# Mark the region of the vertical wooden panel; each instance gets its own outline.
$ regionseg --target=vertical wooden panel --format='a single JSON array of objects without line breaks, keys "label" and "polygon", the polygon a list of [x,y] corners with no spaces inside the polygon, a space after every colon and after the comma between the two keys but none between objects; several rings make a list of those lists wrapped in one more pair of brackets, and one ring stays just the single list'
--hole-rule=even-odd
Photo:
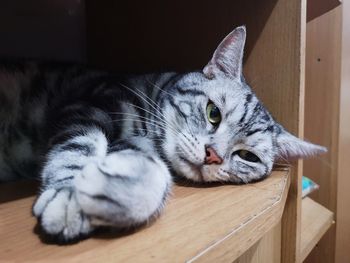
[{"label": "vertical wooden panel", "polygon": [[279,224],[272,229],[262,238],[253,246],[240,257],[232,263],[281,263],[281,224]]},{"label": "vertical wooden panel", "polygon": [[342,0],[308,0],[307,6],[307,20],[310,21],[320,16],[341,4]]},{"label": "vertical wooden panel", "polygon": [[350,200],[350,193],[349,189],[350,183],[350,178],[349,174],[350,166],[350,1],[344,1],[343,6],[343,10],[342,45],[342,63],[341,86],[340,109],[339,145],[338,179],[337,217],[336,228],[336,262],[348,262],[350,258],[350,212],[349,208]]},{"label": "vertical wooden panel", "polygon": [[[316,181],[320,186],[320,190],[310,196],[331,211],[336,212],[337,196],[337,172],[338,150],[339,93],[340,83],[340,65],[341,37],[341,6],[319,17],[308,23],[307,28],[306,71],[305,117],[305,137],[309,140],[327,147],[328,153],[315,159],[311,159],[304,162],[304,175],[309,177]],[[318,245],[307,258],[306,262],[334,262],[335,238],[335,226],[333,226],[321,240]]]},{"label": "vertical wooden panel", "polygon": [[[276,118],[292,132],[297,135],[302,136],[303,122],[303,87],[304,65],[304,43],[306,16],[306,1],[279,1],[275,7],[246,64],[246,69],[251,72],[251,76],[258,77],[263,79],[256,83],[251,79],[253,86],[259,86],[257,92],[260,97],[274,114]],[[300,235],[300,218],[301,200],[300,183],[302,162],[295,164],[290,190],[285,209],[284,215],[282,221],[282,262],[299,262]]]},{"label": "vertical wooden panel", "polygon": [[[306,14],[306,1],[278,1],[248,59],[246,65],[246,70],[253,79],[249,79],[254,87],[258,87],[257,92],[258,96],[262,99],[275,116],[285,127],[298,136],[303,136],[303,110],[304,88],[304,61]],[[282,262],[299,262],[300,235],[301,188],[301,176],[302,162],[294,163],[293,174],[289,193],[282,221]]]}]

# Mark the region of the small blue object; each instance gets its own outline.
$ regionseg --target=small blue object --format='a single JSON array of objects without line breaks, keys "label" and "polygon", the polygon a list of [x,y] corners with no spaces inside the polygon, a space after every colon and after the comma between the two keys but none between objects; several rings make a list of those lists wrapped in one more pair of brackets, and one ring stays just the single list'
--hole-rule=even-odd
[{"label": "small blue object", "polygon": [[313,181],[307,177],[303,176],[302,179],[302,196],[303,198],[312,192],[318,189],[319,187],[320,186]]}]

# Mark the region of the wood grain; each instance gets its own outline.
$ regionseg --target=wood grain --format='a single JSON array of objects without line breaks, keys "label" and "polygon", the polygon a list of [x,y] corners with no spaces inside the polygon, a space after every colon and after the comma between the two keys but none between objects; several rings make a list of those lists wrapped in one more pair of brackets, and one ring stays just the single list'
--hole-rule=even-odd
[{"label": "wood grain", "polygon": [[[304,76],[306,9],[306,1],[288,1],[280,0],[276,4],[265,25],[264,29],[260,35],[245,65],[245,69],[248,74],[248,80],[252,83],[258,95],[273,114],[287,129],[299,137],[303,137]],[[301,180],[302,162],[294,163],[290,190],[282,222],[282,262],[299,262],[300,235],[300,220]],[[258,81],[254,81],[258,77]]]},{"label": "wood grain", "polygon": [[338,176],[337,207],[336,230],[336,255],[335,262],[347,262],[350,258],[350,212],[349,208],[350,200],[350,193],[349,189],[350,183],[349,169],[350,159],[350,81],[350,1],[344,1],[342,5],[343,12],[342,19],[342,62],[341,85],[340,108],[339,133],[339,143]]},{"label": "wood grain", "polygon": [[[304,175],[309,177],[320,185],[320,189],[311,195],[313,199],[335,213],[337,208],[338,147],[339,121],[340,72],[341,68],[341,6],[315,19],[307,24],[306,70],[305,114],[305,138],[311,141],[322,145],[328,147],[328,153],[319,157],[304,161]],[[333,226],[312,253],[306,262],[333,262],[335,250],[335,227]]]},{"label": "wood grain", "polygon": [[152,225],[128,235],[101,234],[74,245],[62,246],[42,243],[37,235],[32,232],[36,222],[30,212],[34,197],[30,197],[0,204],[0,237],[7,242],[0,242],[0,261],[19,262],[58,262],[165,262],[204,261],[211,262],[213,258],[220,260],[215,262],[231,261],[238,257],[280,221],[289,184],[288,171],[275,171],[268,179],[255,184],[239,186],[223,185],[200,188],[176,186],[164,214]]},{"label": "wood grain", "polygon": [[310,21],[328,12],[341,4],[342,0],[308,0],[307,3],[308,4],[307,9],[307,20]]},{"label": "wood grain", "polygon": [[[304,261],[307,256],[334,222],[333,213],[324,207],[307,197],[302,200],[302,207],[301,230],[301,260]],[[319,258],[315,262],[320,262],[323,260]]]},{"label": "wood grain", "polygon": [[277,226],[272,229],[266,234],[255,244],[247,251],[233,263],[281,263],[281,226],[280,222]]}]

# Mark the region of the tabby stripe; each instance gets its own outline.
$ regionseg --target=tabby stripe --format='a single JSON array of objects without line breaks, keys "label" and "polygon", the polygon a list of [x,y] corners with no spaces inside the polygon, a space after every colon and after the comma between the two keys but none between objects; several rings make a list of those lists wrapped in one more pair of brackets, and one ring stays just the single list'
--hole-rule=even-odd
[{"label": "tabby stripe", "polygon": [[89,197],[93,199],[95,199],[99,201],[103,201],[111,203],[114,205],[119,207],[123,209],[127,209],[128,208],[116,200],[113,199],[104,195],[91,195],[83,191],[79,190],[78,190],[80,194],[82,194]]},{"label": "tabby stripe", "polygon": [[117,140],[110,144],[110,146],[108,148],[107,153],[117,152],[129,149],[140,152],[142,152],[142,149],[128,142],[123,140],[124,141]]},{"label": "tabby stripe", "polygon": [[57,179],[59,180],[54,181],[54,185],[55,184],[61,183],[66,181],[71,180],[75,177],[73,176],[69,176],[61,179]]},{"label": "tabby stripe", "polygon": [[181,95],[199,96],[203,96],[207,97],[205,93],[202,91],[194,89],[181,89],[179,88],[175,91]]},{"label": "tabby stripe", "polygon": [[83,166],[77,165],[68,165],[63,167],[66,169],[71,170],[82,170],[83,168]]},{"label": "tabby stripe", "polygon": [[251,102],[252,98],[252,94],[248,94],[246,97],[246,100],[244,104],[244,113],[242,117],[241,118],[238,123],[239,125],[243,123],[248,112],[248,104]]},{"label": "tabby stripe", "polygon": [[61,188],[57,189],[53,196],[49,199],[42,210],[44,212],[48,206],[57,196],[59,192],[63,189],[66,189],[64,188]]},{"label": "tabby stripe", "polygon": [[[183,74],[175,74],[172,76],[162,85],[164,89],[171,88],[173,87],[175,83],[183,77]],[[159,93],[161,93],[160,91]]]},{"label": "tabby stripe", "polygon": [[51,138],[49,142],[49,146],[58,145],[66,142],[66,141],[75,137],[83,134],[83,130],[79,129],[69,129],[71,130],[66,130],[61,132],[57,134],[52,137]]},{"label": "tabby stripe", "polygon": [[246,134],[247,137],[252,135],[256,133],[265,131],[267,130],[263,130],[259,128],[256,128],[258,129],[248,131]]},{"label": "tabby stripe", "polygon": [[60,126],[64,126],[66,127],[70,125],[71,124],[78,126],[90,128],[91,127],[98,127],[103,133],[107,135],[111,134],[113,130],[112,127],[107,127],[109,126],[108,124],[110,123],[103,122],[91,118],[85,117],[87,118],[78,118],[67,120],[63,122],[60,123]]},{"label": "tabby stripe", "polygon": [[90,156],[95,152],[95,148],[94,145],[90,144],[84,144],[72,143],[68,143],[68,144],[61,146],[60,149],[62,151],[78,151],[82,153],[82,154],[86,156]]},{"label": "tabby stripe", "polygon": [[187,118],[185,114],[180,108],[178,105],[176,105],[172,98],[167,101],[171,104],[172,107],[176,109],[181,116],[186,120]]}]

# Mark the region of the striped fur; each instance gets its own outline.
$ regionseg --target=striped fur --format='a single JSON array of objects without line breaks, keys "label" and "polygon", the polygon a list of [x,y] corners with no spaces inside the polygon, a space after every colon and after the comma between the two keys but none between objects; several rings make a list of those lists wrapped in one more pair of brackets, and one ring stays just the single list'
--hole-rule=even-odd
[{"label": "striped fur", "polygon": [[[153,74],[136,76],[121,76],[70,65],[52,65],[45,63],[14,63],[2,62],[0,68],[0,101],[2,105],[0,112],[0,182],[26,177],[40,178],[42,182],[41,192],[33,208],[34,214],[39,220],[44,232],[63,241],[70,241],[90,233],[98,226],[113,226],[119,228],[128,228],[143,224],[157,216],[163,208],[171,187],[170,171],[194,181],[204,182],[217,181],[239,183],[248,183],[268,177],[276,158],[298,157],[320,152],[324,149],[300,140],[285,131],[271,116],[259,101],[242,77],[242,62],[245,37],[245,29],[241,26],[227,36],[215,52],[212,59],[202,72]],[[206,110],[209,100],[219,108],[222,119],[217,127],[208,122]],[[222,163],[206,164],[206,147],[213,149],[221,159]],[[236,153],[246,149],[259,159],[255,162],[247,161]]]}]

